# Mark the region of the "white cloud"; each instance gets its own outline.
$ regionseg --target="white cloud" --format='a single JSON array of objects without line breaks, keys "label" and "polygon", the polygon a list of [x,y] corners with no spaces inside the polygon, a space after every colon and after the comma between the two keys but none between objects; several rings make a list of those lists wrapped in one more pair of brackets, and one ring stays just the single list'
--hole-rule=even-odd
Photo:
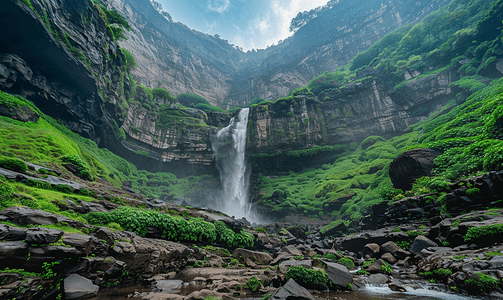
[{"label": "white cloud", "polygon": [[[289,37],[294,33],[289,31],[291,21],[299,12],[308,11],[327,4],[328,0],[271,0],[265,10],[261,12],[261,15],[252,20],[244,31],[234,37],[231,41],[235,44],[243,47],[245,51],[253,49],[263,49]],[[247,38],[243,38],[245,35]]]},{"label": "white cloud", "polygon": [[326,5],[329,0],[291,0],[286,3],[282,0],[273,0],[271,3],[271,10],[275,15],[279,23],[278,30],[275,35],[274,38],[276,41],[283,40],[287,38],[293,34],[293,33],[289,31],[291,21],[299,12],[308,11],[317,7]]},{"label": "white cloud", "polygon": [[208,5],[208,10],[220,13],[221,14],[230,8],[231,4],[230,5],[230,0],[209,0]]}]

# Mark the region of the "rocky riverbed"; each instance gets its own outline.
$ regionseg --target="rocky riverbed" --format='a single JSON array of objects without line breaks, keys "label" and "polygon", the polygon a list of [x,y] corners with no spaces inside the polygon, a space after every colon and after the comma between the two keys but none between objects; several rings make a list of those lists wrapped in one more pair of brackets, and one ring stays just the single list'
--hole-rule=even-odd
[{"label": "rocky riverbed", "polygon": [[[365,299],[373,295],[384,298],[413,299],[426,296],[439,299],[469,299],[469,294],[479,299],[503,298],[501,287],[503,275],[503,247],[497,235],[465,241],[468,229],[503,223],[502,210],[497,209],[477,211],[454,218],[438,218],[420,223],[410,223],[370,230],[333,239],[322,235],[318,232],[308,234],[299,226],[281,229],[274,233],[255,233],[256,242],[253,249],[229,249],[208,245],[182,244],[154,238],[141,237],[132,232],[114,231],[104,227],[96,227],[43,211],[20,207],[11,207],[0,212],[0,254],[2,267],[0,294],[3,299],[52,299],[63,290],[67,300],[88,297],[96,299],[200,299],[222,298],[273,299]],[[23,228],[9,225],[17,222],[30,226],[62,223],[89,232],[89,234],[70,233],[55,229],[40,227]],[[317,286],[313,285],[310,273],[299,279],[291,270],[296,269],[321,270],[329,280]],[[451,247],[448,240],[456,241],[456,235],[465,236]],[[276,230],[278,223],[266,230]],[[19,268],[33,272],[18,272]]]},{"label": "rocky riverbed", "polygon": [[[64,201],[53,201],[60,210],[60,214],[23,206],[30,203],[28,196],[17,195],[21,200],[19,205],[0,210],[0,298],[5,299],[141,299],[361,299],[377,298],[396,299],[494,299],[503,298],[503,229],[503,208],[498,208],[502,194],[500,186],[503,171],[492,172],[451,184],[447,199],[451,213],[440,214],[443,204],[432,194],[416,196],[374,206],[371,214],[357,223],[325,229],[322,223],[292,215],[287,223],[280,222],[253,226],[245,220],[238,220],[216,211],[181,206],[154,199],[147,199],[131,191],[126,192],[101,184],[89,184],[71,175],[63,181],[57,177],[51,180],[38,178],[34,172],[17,173],[2,169],[4,177],[23,183],[42,182],[48,187],[66,185],[74,191],[84,190],[96,195],[94,201],[83,201],[69,195]],[[83,217],[90,213],[111,213],[125,205],[168,215],[187,220],[186,226],[195,226],[193,220],[208,225],[220,223],[231,235],[244,232],[254,240],[243,249],[222,241],[202,239],[178,242],[169,241],[170,234],[159,227],[146,227],[142,234],[122,230],[121,225],[108,222],[107,227],[89,224],[85,218],[63,216],[66,211]],[[480,191],[475,194],[467,193],[467,186],[475,187]],[[111,202],[117,195],[123,200],[119,203]]]}]

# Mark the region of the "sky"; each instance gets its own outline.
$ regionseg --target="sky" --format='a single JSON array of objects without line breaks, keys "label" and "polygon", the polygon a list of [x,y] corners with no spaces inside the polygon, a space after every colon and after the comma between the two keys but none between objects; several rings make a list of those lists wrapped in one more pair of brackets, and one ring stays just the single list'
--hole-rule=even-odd
[{"label": "sky", "polygon": [[263,49],[269,46],[287,38],[293,34],[289,29],[291,20],[300,12],[307,11],[327,4],[328,0],[180,0],[155,0],[163,5],[163,10],[168,12],[175,22],[180,22],[195,30],[212,35],[218,34],[222,38],[237,46],[242,47],[245,52],[252,49]]}]

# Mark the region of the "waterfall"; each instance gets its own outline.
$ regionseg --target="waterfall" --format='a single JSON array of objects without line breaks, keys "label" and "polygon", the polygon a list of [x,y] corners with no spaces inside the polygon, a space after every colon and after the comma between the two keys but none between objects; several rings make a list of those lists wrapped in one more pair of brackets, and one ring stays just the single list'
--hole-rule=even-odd
[{"label": "waterfall", "polygon": [[218,131],[212,142],[212,147],[216,161],[216,165],[219,171],[223,189],[220,199],[215,204],[216,208],[231,216],[239,218],[248,216],[249,205],[248,196],[250,172],[247,168],[246,155],[245,157],[249,108],[244,108],[239,112],[238,119],[232,118],[228,126]]}]

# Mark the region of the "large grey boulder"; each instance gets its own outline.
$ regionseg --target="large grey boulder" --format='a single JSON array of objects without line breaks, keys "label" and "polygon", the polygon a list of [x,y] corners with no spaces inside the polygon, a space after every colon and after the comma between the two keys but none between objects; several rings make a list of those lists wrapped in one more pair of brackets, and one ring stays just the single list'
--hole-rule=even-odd
[{"label": "large grey boulder", "polygon": [[266,265],[270,264],[273,259],[268,253],[263,252],[253,251],[241,248],[237,248],[239,249],[234,250],[232,256],[236,258],[240,256],[251,259],[254,263],[261,265]]},{"label": "large grey boulder", "polygon": [[31,228],[26,231],[26,236],[25,240],[27,243],[38,244],[45,244],[54,243],[56,242],[63,236],[64,232],[60,230],[38,227],[36,228]]},{"label": "large grey boulder", "polygon": [[316,300],[309,291],[295,282],[293,279],[290,279],[284,286],[280,288],[272,295],[271,300],[293,300],[291,299],[300,300]]},{"label": "large grey boulder", "polygon": [[72,274],[64,280],[64,290],[66,299],[83,299],[92,297],[96,295],[99,289],[99,286],[95,285],[88,279],[76,274]]},{"label": "large grey boulder", "polygon": [[421,235],[416,237],[412,244],[410,248],[410,252],[414,254],[419,255],[423,249],[425,249],[431,247],[438,247],[437,243],[434,242],[424,236],[421,236]]},{"label": "large grey boulder", "polygon": [[411,255],[411,253],[407,251],[404,250],[396,245],[393,241],[389,241],[382,245],[380,249],[383,254],[389,253],[394,257],[398,259],[405,259],[406,257]]},{"label": "large grey boulder", "polygon": [[343,265],[337,263],[333,263],[324,261],[326,263],[328,276],[329,278],[332,282],[335,287],[340,287],[346,289],[353,281],[353,279],[347,268]]},{"label": "large grey boulder", "polygon": [[0,224],[0,240],[5,241],[15,241],[24,240],[26,236],[26,233],[27,229],[21,228],[16,227],[3,224]]}]

